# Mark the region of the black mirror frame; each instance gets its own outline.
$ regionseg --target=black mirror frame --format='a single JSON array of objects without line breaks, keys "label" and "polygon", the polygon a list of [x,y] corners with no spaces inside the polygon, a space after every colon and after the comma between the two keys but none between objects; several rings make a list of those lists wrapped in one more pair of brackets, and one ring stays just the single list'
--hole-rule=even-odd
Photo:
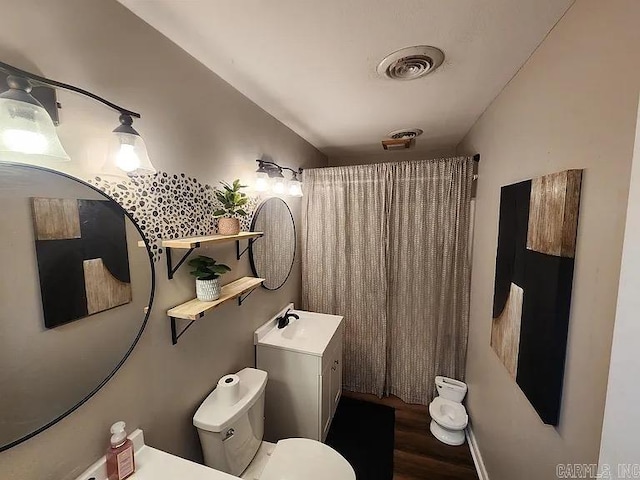
[{"label": "black mirror frame", "polygon": [[84,404],[104,386],[118,371],[128,358],[139,341],[148,322],[152,309],[155,293],[156,282],[155,275],[155,268],[149,242],[138,224],[131,214],[118,202],[113,198],[94,186],[74,176],[62,172],[47,168],[23,163],[0,161],[0,166],[9,166],[25,168],[49,173],[72,180],[91,189],[107,199],[115,203],[135,227],[145,244],[149,260],[151,279],[151,284],[150,295],[144,319],[139,331],[132,344],[123,357],[107,377],[95,388],[91,391],[82,399],[72,407],[43,426],[5,445],[0,445],[0,452],[7,450],[30,439],[51,427],[72,413]]},{"label": "black mirror frame", "polygon": [[[269,288],[262,284],[262,288],[271,291],[275,291],[281,288],[286,283],[290,276],[294,265],[297,251],[297,234],[295,220],[288,204],[282,199],[278,197],[269,197],[260,203],[254,212],[250,227],[250,231],[255,231],[255,226],[257,218],[263,207],[268,201],[276,199],[281,201],[286,207],[289,213],[293,227],[294,239],[294,248],[292,261],[287,276],[279,286],[275,288]],[[253,273],[256,277],[261,277],[257,271],[254,260],[254,255],[253,244],[256,242],[251,242],[249,246],[249,257],[251,269]],[[260,239],[255,240],[259,241]]]}]

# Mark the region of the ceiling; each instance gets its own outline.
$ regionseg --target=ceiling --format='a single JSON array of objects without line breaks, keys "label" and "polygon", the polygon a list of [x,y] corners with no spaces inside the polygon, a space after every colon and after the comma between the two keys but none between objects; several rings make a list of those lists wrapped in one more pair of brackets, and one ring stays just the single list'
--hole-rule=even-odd
[{"label": "ceiling", "polygon": [[[415,126],[425,131],[415,144],[416,151],[431,151],[455,146],[532,53],[574,0],[296,0],[118,0],[123,4],[253,101],[329,156],[361,155],[381,152],[380,140],[393,130]],[[429,76],[410,81],[393,81],[377,76],[376,65],[389,53],[409,45],[434,45],[445,52],[445,63]]]}]

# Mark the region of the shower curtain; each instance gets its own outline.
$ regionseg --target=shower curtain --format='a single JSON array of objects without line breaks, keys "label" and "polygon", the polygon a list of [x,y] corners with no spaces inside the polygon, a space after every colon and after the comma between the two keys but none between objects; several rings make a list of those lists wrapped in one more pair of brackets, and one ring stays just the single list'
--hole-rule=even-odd
[{"label": "shower curtain", "polygon": [[434,379],[437,374],[463,379],[468,330],[470,263],[469,255],[471,194],[473,177],[473,161],[469,156],[445,159],[304,170],[302,218],[302,306],[309,310],[343,315],[345,319],[344,360],[344,387],[350,390],[378,395],[393,394],[410,403],[428,404],[435,393]]}]

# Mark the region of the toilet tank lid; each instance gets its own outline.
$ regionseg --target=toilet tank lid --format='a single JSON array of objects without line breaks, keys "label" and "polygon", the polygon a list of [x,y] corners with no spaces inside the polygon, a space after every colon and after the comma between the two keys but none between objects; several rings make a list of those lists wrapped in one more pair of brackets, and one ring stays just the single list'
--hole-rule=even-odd
[{"label": "toilet tank lid", "polygon": [[246,368],[236,373],[240,378],[240,398],[234,405],[227,405],[218,398],[217,388],[212,391],[203,402],[196,412],[193,418],[193,425],[200,429],[212,432],[221,432],[236,421],[241,416],[245,414],[255,403],[255,402],[265,390],[267,379],[267,373],[258,369],[250,368]]}]

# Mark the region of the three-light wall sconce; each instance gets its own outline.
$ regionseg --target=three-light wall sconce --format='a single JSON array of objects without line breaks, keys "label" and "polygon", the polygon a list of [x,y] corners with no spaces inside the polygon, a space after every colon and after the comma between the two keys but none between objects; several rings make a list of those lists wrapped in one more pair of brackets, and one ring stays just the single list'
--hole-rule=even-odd
[{"label": "three-light wall sconce", "polygon": [[[273,162],[257,159],[258,167],[255,178],[255,189],[260,192],[270,192],[276,195],[286,195],[294,197],[303,197],[301,177],[303,171],[302,168],[294,169],[285,166],[281,166]],[[284,169],[290,171],[292,176],[287,180],[283,174]]]}]

